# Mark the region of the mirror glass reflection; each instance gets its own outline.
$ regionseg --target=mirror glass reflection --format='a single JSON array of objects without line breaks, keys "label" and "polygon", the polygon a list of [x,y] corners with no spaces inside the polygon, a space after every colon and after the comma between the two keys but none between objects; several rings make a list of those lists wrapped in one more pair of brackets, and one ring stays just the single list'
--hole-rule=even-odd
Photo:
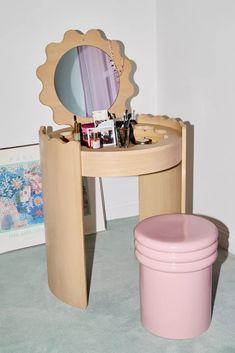
[{"label": "mirror glass reflection", "polygon": [[120,83],[118,70],[110,56],[108,55],[102,50],[93,46],[82,45],[71,49],[62,56],[56,68],[54,82],[57,95],[62,104],[71,112],[79,116],[88,117],[92,117],[92,111],[97,110],[109,109],[113,104],[117,97],[119,91]]}]

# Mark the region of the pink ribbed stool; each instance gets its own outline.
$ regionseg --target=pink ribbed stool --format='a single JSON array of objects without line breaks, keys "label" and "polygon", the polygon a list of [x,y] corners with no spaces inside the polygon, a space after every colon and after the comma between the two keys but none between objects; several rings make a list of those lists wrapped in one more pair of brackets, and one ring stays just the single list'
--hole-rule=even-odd
[{"label": "pink ribbed stool", "polygon": [[208,329],[211,321],[212,265],[217,258],[218,234],[216,226],[208,220],[198,216],[182,214],[170,214],[166,215],[154,216],[141,221],[135,228],[135,253],[140,265],[140,290],[141,320],[144,327],[153,334],[170,339],[185,339],[200,335]]}]

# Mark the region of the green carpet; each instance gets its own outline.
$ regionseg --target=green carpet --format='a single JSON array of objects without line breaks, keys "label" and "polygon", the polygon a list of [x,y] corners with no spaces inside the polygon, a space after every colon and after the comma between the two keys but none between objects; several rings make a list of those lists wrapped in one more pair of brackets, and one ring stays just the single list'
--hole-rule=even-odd
[{"label": "green carpet", "polygon": [[138,263],[134,256],[133,233],[134,225],[138,222],[136,217],[131,218],[109,221],[107,231],[100,233],[96,236],[92,235],[86,237],[89,273],[91,277],[89,304],[86,310],[74,308],[59,301],[49,290],[47,284],[47,274],[44,245],[7,253],[0,256],[0,353],[158,353],[235,353],[235,256],[229,255],[222,249],[214,267],[214,291],[215,297],[212,322],[208,331],[201,336],[190,340],[168,340],[154,336],[146,331],[141,325],[139,317]]}]

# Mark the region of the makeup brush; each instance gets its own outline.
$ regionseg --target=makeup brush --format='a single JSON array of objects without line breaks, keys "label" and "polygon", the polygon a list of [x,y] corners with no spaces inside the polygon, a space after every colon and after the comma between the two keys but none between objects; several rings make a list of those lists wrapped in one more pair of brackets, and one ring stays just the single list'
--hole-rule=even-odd
[{"label": "makeup brush", "polygon": [[118,139],[117,126],[117,122],[115,113],[112,113],[111,116],[112,120],[113,118],[114,126],[114,131],[115,135],[116,145],[118,145]]},{"label": "makeup brush", "polygon": [[76,133],[78,129],[78,127],[77,118],[75,114],[74,117],[74,132]]},{"label": "makeup brush", "polygon": [[127,127],[131,126],[130,125],[130,123],[132,116],[132,115],[130,112],[127,117]]},{"label": "makeup brush", "polygon": [[70,141],[62,135],[62,136],[59,137],[62,141],[67,143],[68,142]]}]

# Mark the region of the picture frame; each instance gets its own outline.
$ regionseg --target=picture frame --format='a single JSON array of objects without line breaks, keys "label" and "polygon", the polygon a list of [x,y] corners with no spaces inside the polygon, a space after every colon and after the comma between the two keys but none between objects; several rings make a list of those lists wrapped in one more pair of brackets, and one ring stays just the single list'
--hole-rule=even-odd
[{"label": "picture frame", "polygon": [[116,144],[116,137],[113,122],[109,125],[111,126],[103,126],[99,125],[98,127],[94,128],[89,128],[87,129],[88,143],[89,146],[92,146],[92,140],[94,135],[97,135],[100,140],[100,147],[104,147],[117,145]]},{"label": "picture frame", "polygon": [[45,243],[42,191],[41,172],[39,158],[39,147],[37,143],[25,146],[20,146],[0,149],[0,253]]},{"label": "picture frame", "polygon": [[[40,155],[39,144],[26,145],[0,149],[0,253],[4,253],[10,251],[20,249],[45,243],[45,234],[43,208],[42,175],[40,165]],[[99,231],[105,230],[105,224],[103,203],[101,195],[101,188],[99,179],[83,177],[84,222],[84,230],[85,234],[95,233]]]}]

